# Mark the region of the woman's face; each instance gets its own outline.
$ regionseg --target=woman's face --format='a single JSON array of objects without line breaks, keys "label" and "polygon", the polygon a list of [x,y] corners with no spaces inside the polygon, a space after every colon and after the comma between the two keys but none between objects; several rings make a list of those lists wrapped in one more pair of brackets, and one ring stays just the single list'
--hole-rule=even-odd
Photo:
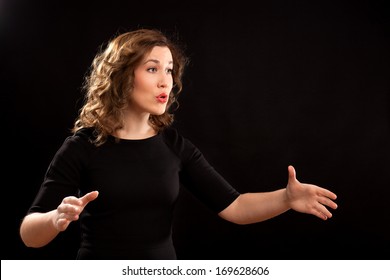
[{"label": "woman's face", "polygon": [[155,46],[134,71],[134,78],[133,89],[130,98],[129,108],[133,111],[142,114],[146,113],[154,115],[160,115],[165,112],[170,92],[172,88],[173,82],[172,72],[173,68],[173,60],[171,52],[168,47],[161,47]]}]

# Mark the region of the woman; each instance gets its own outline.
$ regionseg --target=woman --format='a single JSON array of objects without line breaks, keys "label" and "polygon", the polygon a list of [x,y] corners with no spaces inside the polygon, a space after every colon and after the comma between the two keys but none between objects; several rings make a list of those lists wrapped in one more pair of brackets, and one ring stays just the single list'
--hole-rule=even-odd
[{"label": "woman", "polygon": [[337,209],[336,196],[333,192],[315,185],[301,183],[296,179],[294,167],[288,166],[289,177],[287,187],[271,192],[241,194],[218,174],[194,145],[171,126],[173,119],[171,108],[182,88],[181,80],[187,59],[178,46],[158,30],[139,29],[119,35],[108,43],[106,48],[97,54],[85,82],[86,99],[69,137],[64,142],[53,158],[40,189],[20,228],[21,238],[27,247],[42,247],[49,243],[73,221],[80,220],[81,232],[81,242],[77,259],[176,259],[171,230],[173,212],[180,186],[184,186],[222,218],[233,223],[246,224],[264,221],[292,209],[300,212],[314,215],[324,220],[332,216],[328,208]]}]

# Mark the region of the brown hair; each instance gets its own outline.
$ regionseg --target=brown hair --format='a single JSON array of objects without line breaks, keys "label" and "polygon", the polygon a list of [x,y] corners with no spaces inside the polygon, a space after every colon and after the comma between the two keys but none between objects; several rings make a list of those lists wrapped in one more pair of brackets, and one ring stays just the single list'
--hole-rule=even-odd
[{"label": "brown hair", "polygon": [[85,102],[81,109],[72,129],[73,134],[83,128],[94,128],[95,136],[94,143],[98,146],[104,143],[109,135],[114,135],[116,130],[122,128],[123,124],[122,111],[126,107],[128,100],[128,94],[133,87],[134,73],[135,68],[139,65],[145,56],[156,46],[168,47],[172,53],[173,59],[173,74],[172,72],[174,86],[171,90],[166,112],[161,115],[151,115],[149,120],[152,126],[158,131],[172,124],[173,120],[173,115],[169,110],[174,102],[178,107],[177,97],[182,89],[182,76],[186,65],[188,61],[183,52],[176,43],[175,43],[160,31],[152,29],[141,29],[120,34],[108,42],[105,49],[102,48],[95,57],[90,68],[88,75],[86,75],[83,87],[85,91]]}]

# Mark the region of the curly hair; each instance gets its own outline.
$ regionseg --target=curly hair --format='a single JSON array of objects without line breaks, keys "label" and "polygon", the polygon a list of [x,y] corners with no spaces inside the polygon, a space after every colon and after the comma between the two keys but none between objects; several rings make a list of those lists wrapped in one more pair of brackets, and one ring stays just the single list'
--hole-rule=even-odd
[{"label": "curly hair", "polygon": [[168,47],[172,53],[173,61],[173,74],[172,72],[174,86],[170,93],[166,111],[161,115],[151,115],[149,121],[153,128],[159,131],[173,123],[173,115],[170,111],[172,104],[179,105],[177,99],[178,95],[182,90],[182,78],[185,66],[189,62],[179,45],[158,30],[152,29],[140,29],[121,34],[110,40],[107,44],[105,50],[102,46],[93,60],[92,64],[84,80],[83,89],[85,92],[84,103],[74,124],[72,131],[74,133],[83,128],[94,128],[94,144],[98,146],[104,143],[109,135],[114,135],[115,131],[123,127],[123,117],[122,113],[128,102],[128,95],[131,91],[133,87],[134,75],[134,70],[139,66],[143,59],[155,46]]}]

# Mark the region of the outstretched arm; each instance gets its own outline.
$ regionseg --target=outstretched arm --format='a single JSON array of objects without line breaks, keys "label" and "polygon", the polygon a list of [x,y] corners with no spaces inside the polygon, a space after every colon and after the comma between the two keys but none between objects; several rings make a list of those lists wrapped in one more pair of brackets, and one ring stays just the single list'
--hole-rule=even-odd
[{"label": "outstretched arm", "polygon": [[332,217],[332,213],[327,208],[337,209],[337,204],[333,201],[338,197],[333,192],[315,185],[300,183],[296,178],[296,173],[293,167],[289,165],[288,170],[289,174],[287,187],[271,192],[249,193],[242,194],[226,208],[218,214],[219,216],[226,220],[239,224],[249,224],[263,221],[274,217],[292,209],[299,212],[314,215],[324,220]]},{"label": "outstretched arm", "polygon": [[38,248],[46,245],[50,242],[62,231],[66,230],[71,222],[79,219],[79,215],[84,209],[87,204],[97,198],[98,194],[98,191],[93,191],[79,198],[71,196],[64,198],[61,204],[54,210],[44,213],[33,213],[26,216],[23,220],[20,227],[20,235],[22,240],[26,246]]}]

